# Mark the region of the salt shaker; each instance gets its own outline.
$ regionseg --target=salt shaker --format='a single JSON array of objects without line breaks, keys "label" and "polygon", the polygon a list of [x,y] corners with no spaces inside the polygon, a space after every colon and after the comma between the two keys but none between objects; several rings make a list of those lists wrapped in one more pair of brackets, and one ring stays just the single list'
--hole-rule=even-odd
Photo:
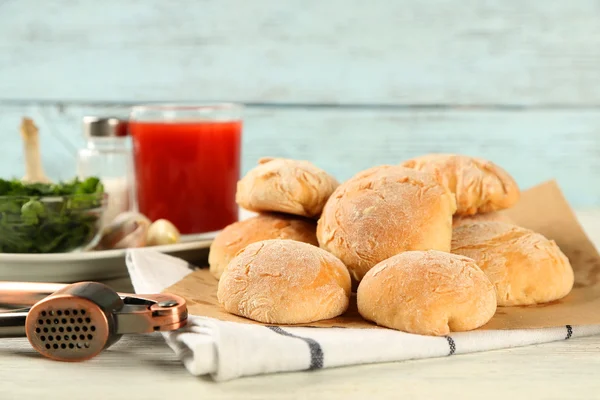
[{"label": "salt shaker", "polygon": [[78,152],[77,175],[81,180],[91,176],[96,176],[101,180],[108,195],[108,203],[103,218],[102,224],[105,225],[111,222],[120,213],[131,210],[134,204],[132,187],[133,181],[132,155],[127,126],[127,121],[112,117],[106,118],[87,116],[83,118],[83,130],[87,142],[85,147]]}]

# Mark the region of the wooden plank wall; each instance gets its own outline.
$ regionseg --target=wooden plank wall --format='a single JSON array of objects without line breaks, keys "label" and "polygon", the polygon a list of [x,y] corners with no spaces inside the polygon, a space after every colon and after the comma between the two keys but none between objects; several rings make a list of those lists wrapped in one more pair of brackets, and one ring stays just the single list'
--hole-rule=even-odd
[{"label": "wooden plank wall", "polygon": [[82,145],[81,118],[85,114],[125,115],[130,104],[159,101],[178,102],[235,101],[247,104],[243,167],[246,172],[260,156],[269,155],[309,159],[343,179],[374,164],[393,163],[426,152],[458,152],[490,158],[510,171],[524,187],[555,177],[576,208],[600,208],[600,65],[600,3],[592,0],[493,0],[354,1],[342,0],[274,0],[134,1],[0,0],[0,176],[21,176],[23,171],[18,123],[22,115],[32,116],[41,128],[44,165],[53,179],[67,178],[73,175],[76,149]]}]

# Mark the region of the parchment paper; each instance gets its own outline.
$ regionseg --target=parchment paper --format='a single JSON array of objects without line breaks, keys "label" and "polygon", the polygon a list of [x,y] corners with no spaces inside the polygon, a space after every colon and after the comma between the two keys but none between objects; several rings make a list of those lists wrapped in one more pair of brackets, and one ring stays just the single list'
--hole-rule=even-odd
[{"label": "parchment paper", "polygon": [[[478,329],[514,329],[537,328],[571,325],[585,325],[600,324],[600,256],[582,228],[555,181],[549,181],[523,192],[519,203],[513,208],[503,211],[519,225],[536,231],[555,241],[571,262],[575,273],[575,283],[572,292],[566,297],[560,300],[535,306],[498,307],[496,314],[489,323]],[[256,324],[260,323],[227,313],[218,305],[216,294],[218,281],[205,268],[196,271],[164,291],[185,297],[188,302],[189,312],[194,315],[205,316],[227,321]],[[357,311],[355,298],[353,297],[348,311],[342,316],[332,319],[298,326],[362,328],[377,328],[375,325],[362,319]]]}]

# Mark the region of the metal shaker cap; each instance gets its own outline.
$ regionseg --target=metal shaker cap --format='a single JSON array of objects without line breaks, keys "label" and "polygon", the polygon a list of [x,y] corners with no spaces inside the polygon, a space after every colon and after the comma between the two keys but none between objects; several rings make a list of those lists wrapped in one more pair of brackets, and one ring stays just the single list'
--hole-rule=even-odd
[{"label": "metal shaker cap", "polygon": [[128,135],[128,121],[113,117],[105,117],[85,116],[83,119],[83,123],[84,135],[87,137],[122,137]]}]

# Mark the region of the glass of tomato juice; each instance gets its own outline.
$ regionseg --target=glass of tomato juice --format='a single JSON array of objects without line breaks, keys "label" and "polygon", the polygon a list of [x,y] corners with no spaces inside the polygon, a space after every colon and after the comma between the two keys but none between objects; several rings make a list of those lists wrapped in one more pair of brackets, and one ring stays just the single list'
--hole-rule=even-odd
[{"label": "glass of tomato juice", "polygon": [[222,104],[190,105],[147,105],[132,107],[128,129],[132,138],[135,179],[135,198],[138,211],[153,221],[164,218],[174,224],[183,235],[197,234],[217,231],[238,220],[238,207],[235,201],[236,186],[240,176],[242,121],[243,105],[226,103]]}]

